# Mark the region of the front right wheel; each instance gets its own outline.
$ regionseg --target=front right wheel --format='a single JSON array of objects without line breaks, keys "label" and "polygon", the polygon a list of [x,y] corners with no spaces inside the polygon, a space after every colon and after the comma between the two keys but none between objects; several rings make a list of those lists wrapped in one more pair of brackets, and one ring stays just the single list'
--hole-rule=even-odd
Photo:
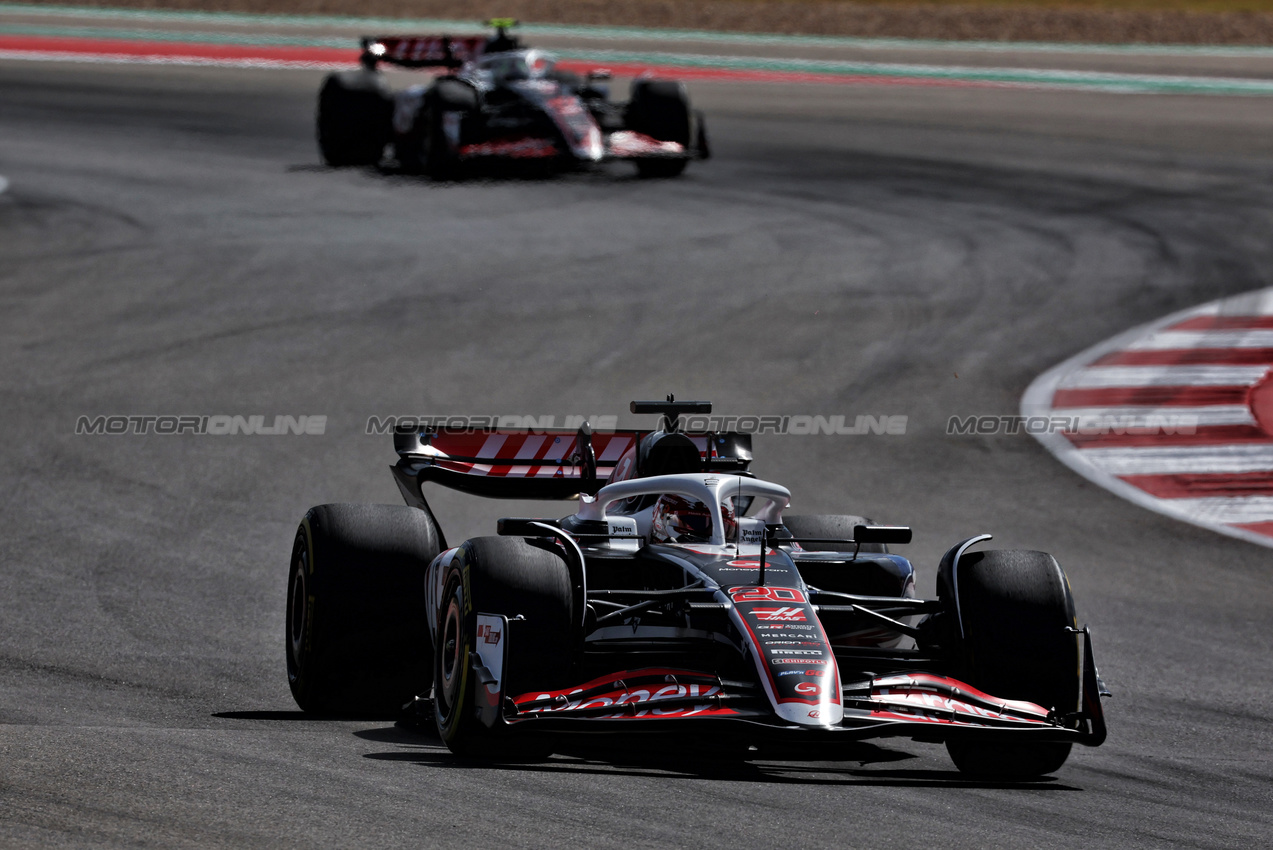
[{"label": "front right wheel", "polygon": [[332,167],[377,165],[390,138],[393,105],[391,92],[381,73],[365,70],[331,73],[324,81],[319,95],[316,116],[317,141],[323,161]]},{"label": "front right wheel", "polygon": [[330,504],[312,507],[296,531],[289,569],[285,649],[289,684],[297,706],[308,713],[394,716],[406,702],[429,688],[431,650],[425,613],[424,574],[441,547],[441,535],[431,515],[415,507],[389,505]]}]

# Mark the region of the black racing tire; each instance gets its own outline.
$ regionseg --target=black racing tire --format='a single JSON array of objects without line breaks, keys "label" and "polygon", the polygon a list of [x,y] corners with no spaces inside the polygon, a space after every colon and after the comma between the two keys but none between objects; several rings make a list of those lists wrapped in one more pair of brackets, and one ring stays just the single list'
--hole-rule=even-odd
[{"label": "black racing tire", "polygon": [[422,173],[439,180],[454,179],[459,173],[460,159],[447,138],[444,125],[446,113],[462,113],[462,121],[479,108],[477,90],[460,80],[442,77],[426,93],[412,130],[395,141],[395,153],[400,164],[405,170]]},{"label": "black racing tire", "polygon": [[[809,515],[805,516],[785,516],[782,522],[793,538],[816,538],[852,540],[856,525],[872,525],[873,521],[863,517],[851,515]],[[870,554],[888,554],[887,544],[874,543],[863,543],[859,553]],[[811,551],[840,551],[844,549],[843,544],[801,544],[802,548]]]},{"label": "black racing tire", "polygon": [[392,134],[393,99],[388,85],[381,74],[366,69],[329,74],[324,81],[319,94],[316,118],[318,144],[324,163],[335,167],[377,165]]},{"label": "black racing tire", "polygon": [[[1081,655],[1076,633],[1066,630],[1077,626],[1073,599],[1064,571],[1050,554],[1035,551],[999,550],[964,554],[956,570],[958,600],[964,631],[955,665],[966,682],[993,696],[1032,702],[1064,715],[1079,710]],[[954,740],[946,746],[959,771],[973,775],[1014,779],[1032,778],[1056,772],[1069,757],[1070,743],[1046,742],[1022,744],[1004,744]]]},{"label": "black racing tire", "polygon": [[480,537],[465,542],[443,578],[434,655],[434,711],[438,734],[447,747],[458,756],[486,760],[517,761],[543,758],[551,753],[551,745],[544,739],[525,734],[525,730],[503,727],[487,728],[476,718],[476,680],[471,668],[478,613],[503,614],[511,620],[525,618],[509,626],[504,685],[505,696],[515,697],[533,688],[550,690],[567,685],[572,661],[572,584],[569,568],[555,544],[541,540],[512,537]]},{"label": "black racing tire", "polygon": [[392,717],[416,695],[427,691],[432,681],[431,651],[424,594],[424,578],[428,565],[440,550],[440,534],[430,514],[412,507],[368,504],[327,504],[310,509],[295,535],[289,574],[285,644],[289,684],[298,707],[309,713]]},{"label": "black racing tire", "polygon": [[[691,139],[692,114],[685,84],[677,81],[638,79],[633,82],[630,99],[625,114],[625,123],[628,129],[651,137],[655,140],[677,142],[689,150]],[[680,175],[686,169],[687,159],[638,159],[635,164],[641,178],[668,178]]]}]

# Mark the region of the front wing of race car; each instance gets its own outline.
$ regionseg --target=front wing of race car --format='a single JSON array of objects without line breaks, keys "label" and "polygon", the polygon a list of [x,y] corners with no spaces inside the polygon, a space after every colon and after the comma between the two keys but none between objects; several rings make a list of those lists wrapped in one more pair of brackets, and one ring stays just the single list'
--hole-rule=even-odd
[{"label": "front wing of race car", "polygon": [[621,130],[610,134],[605,140],[606,154],[604,159],[615,160],[660,159],[708,159],[706,142],[701,132],[698,140],[687,146],[675,141],[661,141],[639,132],[628,130]]},{"label": "front wing of race car", "polygon": [[[705,159],[699,147],[688,147],[677,142],[661,141],[634,131],[622,130],[606,135],[598,135],[592,138],[587,135],[572,136],[567,139],[570,155],[582,161],[628,161],[646,159]],[[456,156],[463,161],[486,159],[543,159],[560,157],[562,153],[556,139],[527,136],[469,143],[458,146]]]},{"label": "front wing of race car", "polygon": [[[454,153],[462,160],[498,158],[509,159],[538,159],[566,155],[580,162],[702,159],[709,157],[702,115],[695,113],[696,136],[686,144],[674,141],[663,141],[630,129],[604,132],[579,96],[567,94],[544,95],[527,85],[522,93],[527,102],[534,104],[555,126],[559,137],[531,136],[497,136],[458,145]],[[459,140],[459,124],[450,132]]]},{"label": "front wing of race car", "polygon": [[1107,736],[1100,696],[1106,692],[1094,662],[1089,631],[1085,628],[1080,711],[1063,717],[1033,703],[995,697],[951,677],[919,672],[889,674],[841,686],[842,716],[837,723],[799,725],[780,718],[761,688],[754,683],[725,680],[709,672],[660,667],[615,672],[569,688],[506,694],[504,688],[508,643],[513,639],[506,616],[478,613],[477,645],[471,655],[479,720],[489,728],[499,725],[543,732],[596,732],[670,731],[674,724],[694,723],[695,732],[716,728],[724,734],[744,724],[752,737],[828,736],[844,740],[897,736],[933,741],[967,738],[1069,742],[1098,747]]}]

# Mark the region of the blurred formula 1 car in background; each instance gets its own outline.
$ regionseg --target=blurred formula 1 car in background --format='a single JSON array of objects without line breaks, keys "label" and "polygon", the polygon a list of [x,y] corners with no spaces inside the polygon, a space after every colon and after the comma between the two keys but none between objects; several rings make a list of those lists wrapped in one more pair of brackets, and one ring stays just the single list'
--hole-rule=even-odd
[{"label": "blurred formula 1 car in background", "polygon": [[[962,772],[1027,778],[1056,771],[1076,744],[1099,746],[1106,737],[1101,697],[1107,693],[1095,666],[1088,629],[1079,628],[1067,578],[1053,557],[1037,551],[971,551],[989,535],[968,538],[951,547],[939,564],[937,599],[915,598],[913,565],[886,547],[910,541],[910,528],[874,525],[858,516],[788,516],[789,490],[752,476],[750,434],[681,432],[680,414],[710,412],[709,403],[671,401],[633,402],[632,412],[663,414],[657,431],[524,431],[481,428],[395,433],[395,480],[409,505],[323,505],[311,509],[296,533],[289,575],[286,646],[288,677],[296,703],[308,712],[383,713],[405,710],[435,725],[444,743],[457,755],[498,760],[542,757],[577,733],[659,734],[670,740],[717,741],[736,754],[771,745],[806,744],[827,759],[836,744],[889,735],[943,743]],[[449,546],[421,490],[426,481],[490,498],[577,499],[577,511],[561,519],[502,518],[496,533]]]},{"label": "blurred formula 1 car in background", "polygon": [[[331,166],[378,165],[390,144],[401,169],[443,178],[458,176],[463,165],[480,161],[549,161],[560,166],[615,160],[633,161],[642,177],[679,176],[690,159],[707,159],[709,152],[702,115],[691,109],[684,83],[641,77],[634,80],[626,104],[609,100],[608,71],[594,70],[582,77],[558,66],[552,54],[524,46],[507,31],[516,21],[497,18],[495,36],[397,36],[364,38],[360,69],[330,74],[320,89],[317,113],[318,144],[324,161]],[[433,68],[442,72],[431,81],[394,92],[379,69],[381,62],[402,68]]]}]

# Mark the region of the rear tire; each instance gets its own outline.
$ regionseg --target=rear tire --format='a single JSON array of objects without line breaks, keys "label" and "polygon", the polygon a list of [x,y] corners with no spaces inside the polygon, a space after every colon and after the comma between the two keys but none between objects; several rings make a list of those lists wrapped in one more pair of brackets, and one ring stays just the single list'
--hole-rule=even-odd
[{"label": "rear tire", "polygon": [[[854,528],[858,525],[872,525],[873,521],[863,517],[851,515],[809,515],[784,517],[783,524],[793,537],[823,538],[853,540]],[[802,548],[811,551],[843,551],[843,544],[801,544]],[[863,543],[860,549],[860,553],[888,554],[887,545],[878,543]]]},{"label": "rear tire", "polygon": [[[1035,551],[1001,550],[966,554],[960,559],[956,575],[958,599],[964,627],[958,662],[965,681],[992,696],[1029,701],[1062,714],[1078,711],[1081,656],[1076,634],[1066,630],[1077,626],[1072,596],[1063,570],[1051,555]],[[946,748],[961,772],[987,777],[1028,778],[1056,772],[1069,757],[1070,743],[989,744],[969,741],[949,741]]]},{"label": "rear tire", "polygon": [[434,666],[434,711],[439,736],[455,755],[486,760],[521,760],[545,758],[552,750],[544,740],[527,736],[523,730],[504,727],[486,728],[476,717],[475,677],[471,669],[477,613],[502,614],[513,620],[520,615],[526,619],[510,625],[504,684],[504,695],[513,698],[532,688],[550,690],[565,685],[571,668],[572,588],[569,569],[554,545],[541,540],[510,537],[483,537],[466,541],[443,580]]},{"label": "rear tire", "polygon": [[333,167],[374,165],[379,162],[392,133],[392,95],[382,75],[367,69],[330,74],[325,80],[319,94],[316,120],[318,145],[324,162]]},{"label": "rear tire", "polygon": [[[690,147],[692,115],[687,92],[683,83],[677,81],[637,80],[632,84],[631,96],[626,112],[626,128],[660,141],[678,142],[688,151]],[[678,176],[686,169],[687,159],[645,159],[636,161],[638,175],[643,178],[666,178]]]},{"label": "rear tire", "polygon": [[427,691],[432,680],[423,581],[427,566],[439,551],[440,534],[429,514],[407,506],[332,504],[311,508],[298,529],[293,547],[288,585],[286,654],[289,684],[298,707],[311,713],[392,716],[418,693]]}]

